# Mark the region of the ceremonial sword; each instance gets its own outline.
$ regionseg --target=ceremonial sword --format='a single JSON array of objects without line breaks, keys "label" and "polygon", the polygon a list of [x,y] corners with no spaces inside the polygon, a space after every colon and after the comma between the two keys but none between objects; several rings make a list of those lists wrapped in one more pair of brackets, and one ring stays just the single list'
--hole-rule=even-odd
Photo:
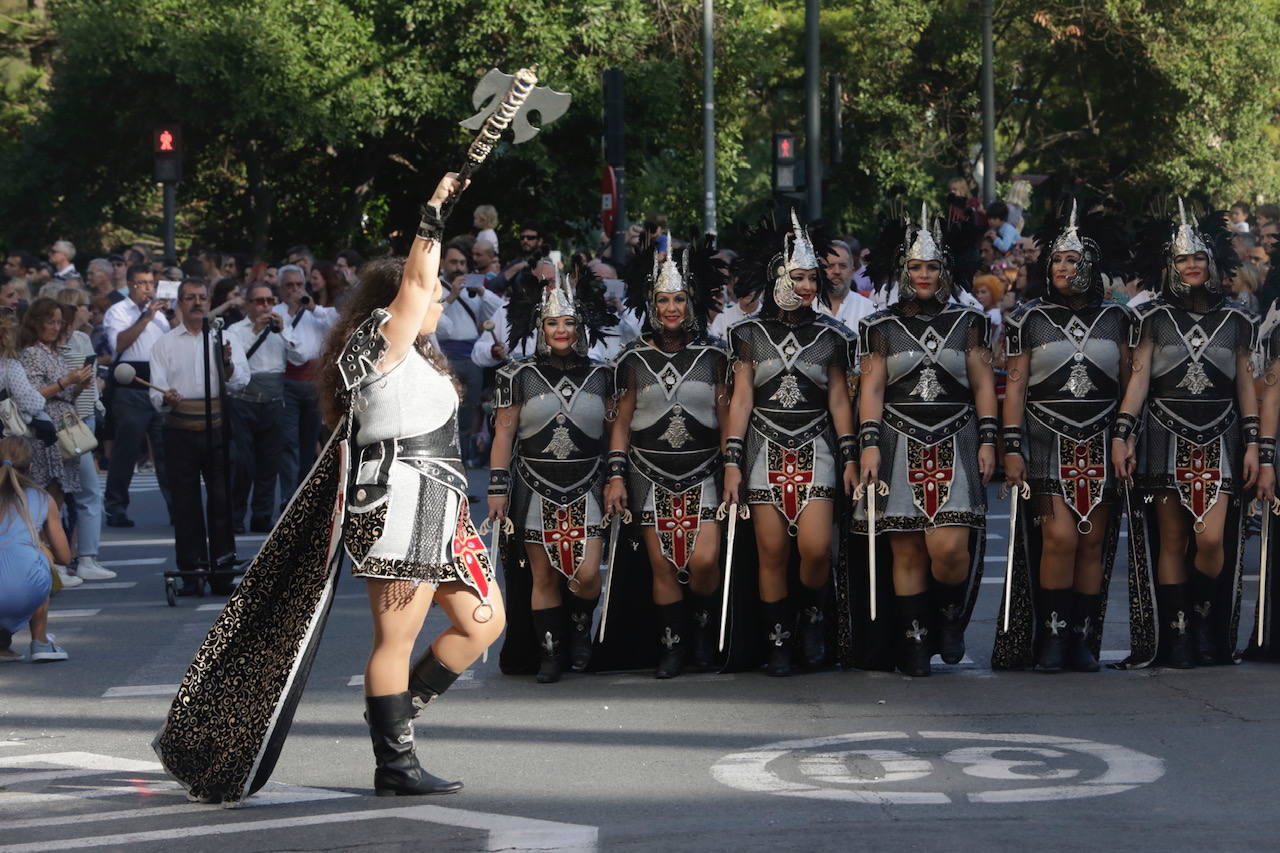
[{"label": "ceremonial sword", "polygon": [[628,509],[612,515],[609,540],[607,565],[608,569],[604,588],[599,633],[599,641],[604,642],[608,615],[612,583],[615,573],[615,556],[622,523],[630,523],[632,518]]},{"label": "ceremonial sword", "polygon": [[1260,650],[1263,646],[1265,634],[1266,602],[1268,575],[1269,543],[1270,533],[1273,511],[1273,504],[1264,503],[1263,507],[1260,538],[1260,556],[1257,631],[1257,643]]},{"label": "ceremonial sword", "polygon": [[717,512],[717,518],[724,519],[727,515],[728,525],[726,541],[725,566],[722,599],[722,606],[719,635],[718,650],[723,652],[725,648],[727,623],[727,616],[730,600],[730,584],[733,552],[737,521],[739,517],[746,519],[749,515],[749,509],[747,505],[726,502],[721,504]]},{"label": "ceremonial sword", "polygon": [[1008,633],[1010,627],[1014,553],[1016,540],[1019,505],[1019,498],[1030,498],[1030,486],[1024,482],[1021,486],[1010,489],[1010,516],[1005,578],[1002,629],[1002,633]]}]

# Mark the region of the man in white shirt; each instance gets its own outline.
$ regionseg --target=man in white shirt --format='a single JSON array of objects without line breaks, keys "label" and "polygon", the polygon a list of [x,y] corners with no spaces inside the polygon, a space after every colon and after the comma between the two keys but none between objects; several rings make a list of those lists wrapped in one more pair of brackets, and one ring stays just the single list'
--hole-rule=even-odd
[{"label": "man in white shirt", "polygon": [[[243,389],[250,373],[239,345],[229,340],[219,349],[215,331],[204,332],[209,306],[209,287],[200,279],[183,281],[178,298],[181,324],[157,341],[152,351],[151,376],[156,389],[148,391],[152,406],[164,416],[164,452],[173,499],[176,563],[179,571],[234,567],[235,545],[232,528],[223,443],[227,438],[221,407],[224,380],[228,392]],[[210,583],[215,595],[231,592],[231,576],[213,576]],[[179,594],[194,594],[198,586],[185,577]],[[202,479],[207,498],[202,501],[201,486]]]},{"label": "man in white shirt", "polygon": [[281,426],[285,415],[284,388],[287,349],[293,338],[293,329],[273,309],[277,303],[274,287],[259,282],[251,287],[245,301],[246,318],[227,328],[227,336],[245,355],[249,372],[247,384],[232,393],[230,418],[232,447],[232,523],[234,533],[245,533],[244,517],[252,496],[250,527],[251,532],[269,532],[271,528],[277,479],[283,447]]},{"label": "man in white shirt", "polygon": [[856,335],[861,320],[876,310],[871,300],[863,296],[851,287],[855,270],[853,263],[852,248],[842,240],[831,240],[829,253],[825,257],[826,273],[833,286],[831,297],[830,313]]},{"label": "man in white shirt", "polygon": [[281,303],[273,309],[290,331],[286,343],[286,365],[284,373],[284,418],[282,424],[283,442],[279,473],[282,507],[288,502],[300,481],[310,470],[315,460],[320,424],[317,382],[326,336],[339,317],[337,308],[317,306],[305,285],[306,275],[302,267],[290,264],[279,268],[278,273]]},{"label": "man in white shirt", "polygon": [[49,261],[55,272],[53,276],[54,280],[63,281],[73,277],[80,277],[72,262],[77,251],[70,241],[60,240],[54,242],[48,254]]},{"label": "man in white shirt", "polygon": [[[147,388],[139,384],[117,385],[111,376],[108,393],[109,417],[114,440],[109,463],[104,505],[107,526],[132,528],[135,524],[126,514],[129,503],[129,490],[135,466],[145,440],[149,440],[158,484],[172,516],[172,503],[162,448],[162,422],[149,400]],[[129,297],[109,307],[104,316],[103,328],[108,345],[115,356],[113,364],[124,362],[132,365],[139,379],[150,382],[150,360],[153,347],[171,328],[164,312],[168,307],[167,301],[154,299],[155,287],[154,277],[149,265],[137,264],[129,268],[127,275]]]},{"label": "man in white shirt", "polygon": [[445,289],[443,316],[449,319],[449,330],[445,332],[438,328],[436,334],[442,352],[448,360],[452,371],[462,385],[463,400],[459,408],[459,430],[464,461],[468,467],[482,467],[484,462],[477,454],[474,439],[477,432],[480,402],[483,385],[483,370],[470,358],[478,339],[482,337],[482,327],[503,304],[501,298],[485,287],[467,287],[468,257],[461,244],[451,242],[445,247],[441,268],[441,275]]}]

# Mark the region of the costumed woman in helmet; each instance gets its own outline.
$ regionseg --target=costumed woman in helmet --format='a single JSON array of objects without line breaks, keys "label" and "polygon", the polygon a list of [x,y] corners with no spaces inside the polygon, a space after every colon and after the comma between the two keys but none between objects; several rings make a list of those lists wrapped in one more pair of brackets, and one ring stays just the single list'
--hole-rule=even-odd
[{"label": "costumed woman in helmet", "polygon": [[535,355],[509,362],[498,370],[495,395],[495,434],[491,454],[489,521],[501,524],[509,516],[514,525],[513,543],[502,560],[511,608],[510,625],[501,660],[503,672],[520,673],[532,669],[534,643],[538,649],[537,679],[541,684],[559,681],[565,667],[583,672],[590,662],[592,619],[600,591],[606,413],[614,394],[611,366],[589,358],[588,349],[599,342],[602,329],[618,322],[605,306],[603,284],[584,266],[576,267],[571,281],[560,275],[543,290],[528,287],[515,295],[508,307],[509,345],[512,349],[532,333],[536,340]]},{"label": "costumed woman in helmet", "polygon": [[627,280],[627,304],[650,329],[626,347],[616,362],[618,416],[612,429],[605,500],[608,514],[630,511],[637,516],[652,573],[652,595],[658,611],[659,679],[679,676],[689,655],[694,666],[703,670],[714,664],[720,534],[716,515],[722,443],[720,425],[727,422],[728,398],[725,389],[727,355],[724,343],[707,337],[708,308],[726,280],[726,271],[709,240],[673,256],[660,257],[653,244],[637,256]]},{"label": "costumed woman in helmet", "polygon": [[[263,786],[274,767],[316,651],[330,605],[343,549],[351,559],[353,575],[365,580],[373,623],[373,646],[364,675],[366,713],[376,764],[373,784],[378,795],[414,795],[457,792],[463,784],[435,777],[422,768],[415,753],[412,718],[445,691],[504,629],[504,610],[489,558],[469,516],[465,472],[461,463],[457,415],[460,395],[444,359],[428,342],[441,315],[440,248],[444,224],[440,211],[461,188],[455,174],[444,177],[422,210],[422,220],[407,258],[377,261],[362,268],[361,285],[329,337],[319,397],[335,430],[324,451],[263,546],[191,664],[154,746],[165,766],[200,801],[236,803]],[[431,604],[438,604],[451,623],[411,667],[412,649]]]},{"label": "costumed woman in helmet", "polygon": [[1136,489],[1130,504],[1130,666],[1161,665],[1179,668],[1230,662],[1234,657],[1239,615],[1239,593],[1245,531],[1245,503],[1258,475],[1260,426],[1250,360],[1256,344],[1256,319],[1227,298],[1223,283],[1239,262],[1218,214],[1204,230],[1179,201],[1179,221],[1157,223],[1144,229],[1135,248],[1138,267],[1151,288],[1162,287],[1161,295],[1136,309],[1132,374],[1112,434],[1113,463],[1118,477],[1133,478]]},{"label": "costumed woman in helmet", "polygon": [[1007,631],[1002,605],[992,660],[995,669],[1022,669],[1033,665],[1042,672],[1096,671],[1107,592],[1118,539],[1121,496],[1111,463],[1109,429],[1130,373],[1130,313],[1122,306],[1104,301],[1103,266],[1125,260],[1117,228],[1099,213],[1079,223],[1074,199],[1067,224],[1050,223],[1037,238],[1045,262],[1046,295],[1022,304],[1006,316],[1004,331],[1009,375],[1003,413],[1004,468],[1009,489],[1030,494],[1029,500],[1021,499],[1012,541],[1014,563]]},{"label": "costumed woman in helmet", "polygon": [[[817,303],[826,301],[830,286],[818,258],[828,255],[826,243],[800,226],[793,211],[791,229],[764,224],[749,238],[750,254],[744,257],[744,276],[762,279],[763,303],[757,316],[739,322],[730,330],[730,367],[731,399],[724,458],[724,501],[734,505],[744,498],[750,506],[759,558],[759,582],[769,675],[783,676],[792,673],[792,638],[798,628],[803,664],[819,666],[826,658],[826,614],[829,600],[834,502],[841,493],[850,494],[857,480],[853,416],[847,378],[850,332],[836,320],[815,310]],[[794,544],[799,556],[798,590],[789,589],[788,570]]]},{"label": "costumed woman in helmet", "polygon": [[[959,663],[964,654],[964,632],[980,584],[985,530],[985,487],[995,471],[996,404],[988,318],[981,312],[951,299],[959,287],[952,253],[945,249],[937,220],[931,224],[925,207],[918,227],[887,229],[877,248],[876,277],[878,287],[898,286],[899,301],[865,319],[860,334],[860,494],[876,489],[875,535],[888,538],[892,564],[877,571],[876,626],[863,622],[867,638],[880,637],[881,653],[907,675],[928,676],[934,651],[948,664]],[[867,534],[869,495],[855,509],[855,531]],[[889,665],[883,658],[869,663],[875,669]],[[957,234],[956,245],[967,239]]]}]

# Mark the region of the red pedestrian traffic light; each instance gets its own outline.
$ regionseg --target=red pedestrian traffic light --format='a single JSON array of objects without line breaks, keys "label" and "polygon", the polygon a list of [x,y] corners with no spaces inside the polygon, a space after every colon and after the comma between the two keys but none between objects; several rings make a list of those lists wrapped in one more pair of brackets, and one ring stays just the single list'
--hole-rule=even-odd
[{"label": "red pedestrian traffic light", "polygon": [[153,127],[151,140],[154,157],[154,180],[164,183],[176,182],[181,179],[182,163],[182,131],[179,125],[171,123]]}]

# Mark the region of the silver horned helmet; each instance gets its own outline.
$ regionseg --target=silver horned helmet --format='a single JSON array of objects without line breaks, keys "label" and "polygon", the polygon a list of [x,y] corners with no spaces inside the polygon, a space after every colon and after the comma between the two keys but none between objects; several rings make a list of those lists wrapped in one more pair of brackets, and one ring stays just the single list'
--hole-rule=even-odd
[{"label": "silver horned helmet", "polygon": [[[653,284],[648,307],[650,326],[656,331],[662,331],[663,327],[657,311],[657,296],[661,293],[677,293],[682,292],[691,297],[690,290],[680,267],[669,252],[667,257],[661,260],[655,255],[651,280]],[[691,304],[687,306],[683,327],[686,330],[691,330],[694,325],[692,306]],[[689,250],[686,248],[683,254],[683,266],[686,273],[689,268]]]},{"label": "silver horned helmet", "polygon": [[936,261],[941,265],[941,273],[934,299],[944,304],[950,299],[951,285],[951,278],[946,255],[941,247],[942,241],[939,221],[936,219],[930,224],[927,202],[922,202],[920,221],[919,227],[914,230],[908,220],[907,241],[902,250],[901,266],[899,276],[899,299],[904,300],[918,299],[919,296],[907,270],[908,263],[913,260]]},{"label": "silver horned helmet", "polygon": [[1221,290],[1221,276],[1216,263],[1213,250],[1203,234],[1197,231],[1198,222],[1194,215],[1188,217],[1183,199],[1178,197],[1179,220],[1174,229],[1169,246],[1167,268],[1169,288],[1174,295],[1186,297],[1192,288],[1183,281],[1181,274],[1176,268],[1175,259],[1180,256],[1202,253],[1207,257],[1208,273],[1205,289],[1218,294]]},{"label": "silver horned helmet", "polygon": [[1073,275],[1068,278],[1068,288],[1072,294],[1082,294],[1087,292],[1091,284],[1093,267],[1100,259],[1101,252],[1094,240],[1079,235],[1077,201],[1073,199],[1072,209],[1067,226],[1053,241],[1047,254],[1046,263],[1051,273],[1053,254],[1070,251],[1080,254],[1080,260]]},{"label": "silver horned helmet", "polygon": [[546,319],[570,316],[577,320],[578,333],[574,348],[579,355],[585,355],[587,351],[587,343],[585,331],[582,327],[582,317],[577,308],[573,288],[565,274],[557,269],[555,281],[547,282],[539,305],[537,326],[535,331],[537,351],[542,355],[550,355],[551,349],[544,332],[543,324]]},{"label": "silver horned helmet", "polygon": [[807,230],[800,225],[794,207],[791,212],[792,231],[784,237],[783,252],[775,258],[775,265],[781,260],[781,268],[774,282],[773,297],[779,309],[785,311],[795,311],[803,305],[803,299],[796,291],[789,274],[795,270],[816,270],[820,267]]}]

